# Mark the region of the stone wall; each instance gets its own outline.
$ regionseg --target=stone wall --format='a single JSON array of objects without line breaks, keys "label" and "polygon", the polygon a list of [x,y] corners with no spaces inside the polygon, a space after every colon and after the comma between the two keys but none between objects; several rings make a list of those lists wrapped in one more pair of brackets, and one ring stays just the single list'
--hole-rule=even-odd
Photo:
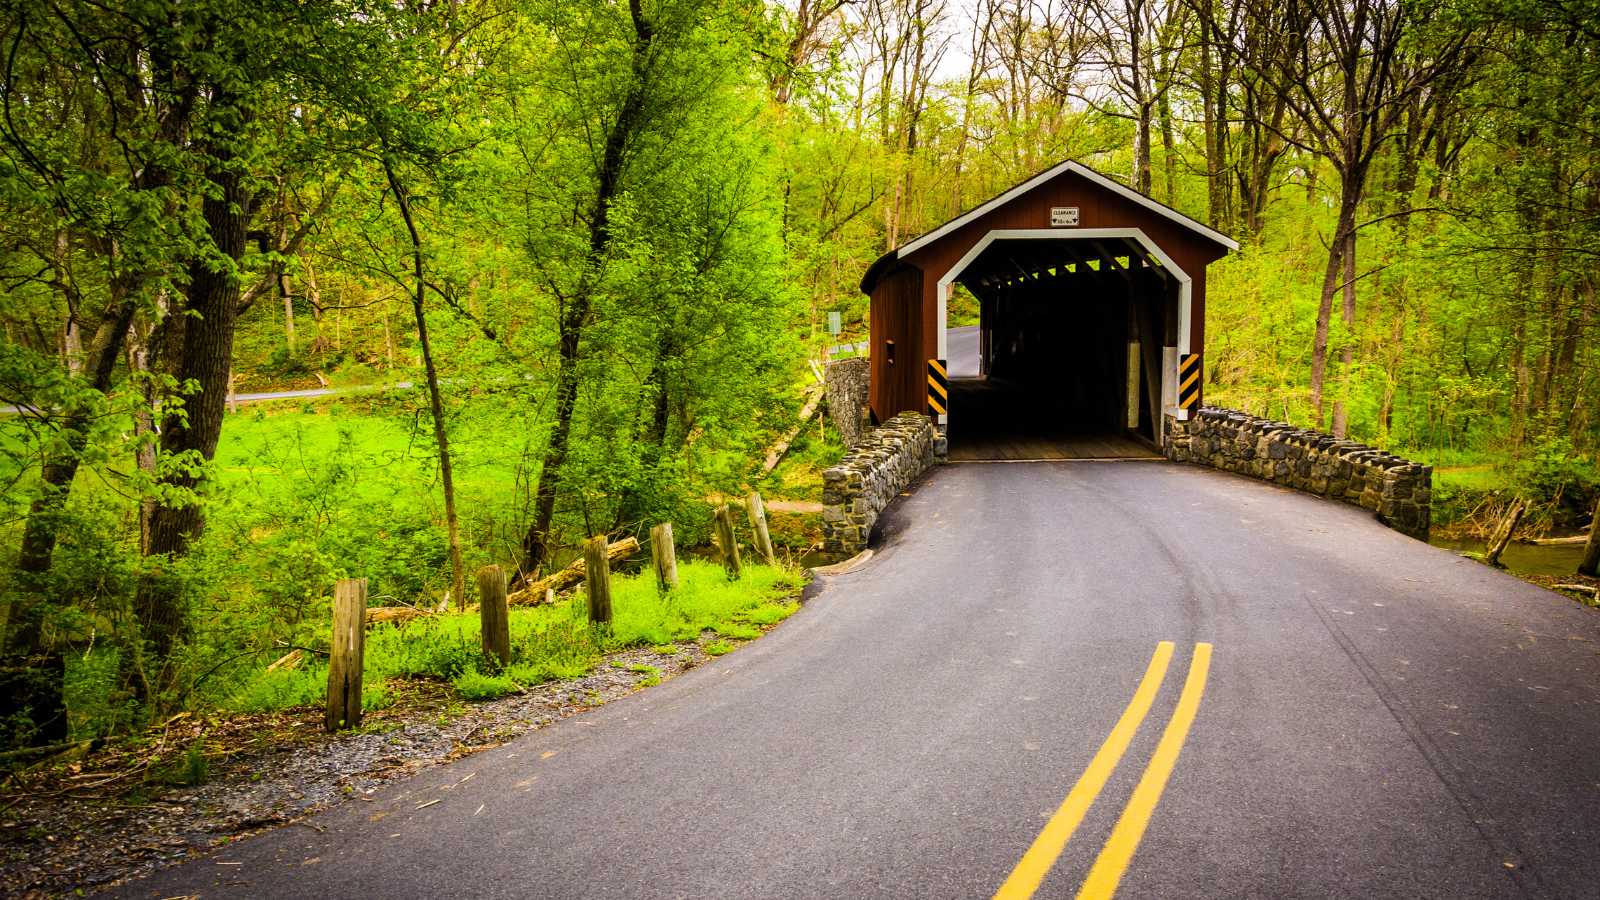
[{"label": "stone wall", "polygon": [[825,395],[828,412],[847,447],[855,447],[869,429],[868,411],[870,371],[869,360],[865,358],[850,358],[829,362],[825,371]]},{"label": "stone wall", "polygon": [[1187,422],[1167,416],[1168,440],[1165,453],[1176,462],[1190,462],[1251,476],[1371,510],[1388,528],[1427,541],[1430,526],[1432,467],[1414,463],[1362,444],[1225,409],[1203,408]]},{"label": "stone wall", "polygon": [[835,557],[848,557],[866,549],[872,529],[882,511],[912,482],[934,464],[935,431],[928,416],[907,411],[892,418],[878,427],[867,431],[858,444],[841,462],[823,472],[823,514],[824,552]]}]

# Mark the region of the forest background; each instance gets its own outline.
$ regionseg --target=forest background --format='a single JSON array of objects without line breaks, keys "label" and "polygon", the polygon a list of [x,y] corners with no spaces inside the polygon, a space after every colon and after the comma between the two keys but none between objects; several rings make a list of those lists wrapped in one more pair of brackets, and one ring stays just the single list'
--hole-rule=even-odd
[{"label": "forest background", "polygon": [[[711,497],[752,490],[805,499],[841,448],[829,430],[807,429],[784,468],[763,476],[761,454],[791,423],[828,348],[866,336],[860,273],[878,255],[1061,159],[1077,159],[1240,240],[1243,248],[1210,270],[1206,358],[1207,402],[1336,432],[1436,465],[1441,518],[1486,521],[1515,495],[1533,502],[1532,528],[1579,524],[1593,504],[1600,467],[1600,3],[1520,0],[805,0],[780,4],[746,0],[271,0],[243,5],[215,0],[3,0],[0,48],[0,470],[0,581],[7,684],[92,693],[71,732],[102,735],[184,706],[229,704],[267,654],[324,622],[334,579],[359,574],[382,603],[464,598],[464,573],[493,562],[530,576],[568,559],[581,539],[674,521],[690,546],[708,531]],[[315,401],[229,411],[229,393],[327,385],[359,389]],[[45,740],[47,730],[20,707],[7,712],[6,744]],[[975,307],[956,303],[951,325],[968,324]]]}]

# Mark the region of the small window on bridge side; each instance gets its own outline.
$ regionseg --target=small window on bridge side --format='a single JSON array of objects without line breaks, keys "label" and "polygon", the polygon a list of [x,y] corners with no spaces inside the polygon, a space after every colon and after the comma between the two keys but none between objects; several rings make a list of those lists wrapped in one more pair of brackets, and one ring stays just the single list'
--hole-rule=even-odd
[{"label": "small window on bridge side", "polygon": [[892,340],[886,340],[885,345],[885,360],[888,365],[893,365],[895,362],[895,342]]}]

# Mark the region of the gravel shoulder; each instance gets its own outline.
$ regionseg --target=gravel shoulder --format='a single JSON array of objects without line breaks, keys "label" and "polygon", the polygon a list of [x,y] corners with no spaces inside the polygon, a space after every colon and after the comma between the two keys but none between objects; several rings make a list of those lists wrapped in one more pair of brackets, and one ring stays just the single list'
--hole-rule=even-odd
[{"label": "gravel shoulder", "polygon": [[[0,897],[39,898],[88,893],[204,854],[253,833],[288,825],[317,828],[303,819],[337,804],[363,801],[385,783],[498,746],[521,735],[643,689],[709,661],[705,645],[723,639],[707,631],[698,641],[678,643],[674,654],[643,647],[613,654],[583,678],[550,683],[493,701],[467,703],[455,698],[447,686],[429,682],[390,682],[398,698],[392,706],[368,713],[361,730],[334,735],[323,733],[321,708],[303,707],[271,715],[202,717],[183,714],[150,730],[138,748],[115,744],[74,760],[12,774],[0,787]],[[208,771],[202,784],[185,787],[168,783],[188,747],[204,740]]]}]

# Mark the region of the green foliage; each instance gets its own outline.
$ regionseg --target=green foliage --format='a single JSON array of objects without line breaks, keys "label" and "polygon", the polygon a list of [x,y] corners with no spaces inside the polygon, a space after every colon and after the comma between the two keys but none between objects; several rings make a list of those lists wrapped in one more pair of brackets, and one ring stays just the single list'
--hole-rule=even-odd
[{"label": "green foliage", "polygon": [[1521,462],[1516,471],[1517,481],[1533,500],[1548,502],[1558,501],[1562,497],[1576,493],[1581,505],[1588,492],[1600,484],[1600,474],[1593,463],[1575,452],[1570,434],[1548,433],[1540,439],[1529,456]]},{"label": "green foliage", "polygon": [[798,601],[785,603],[779,602],[765,604],[750,610],[742,614],[743,619],[753,625],[760,626],[771,626],[793,614],[799,607]]},{"label": "green foliage", "polygon": [[720,636],[737,640],[751,640],[757,638],[762,634],[761,629],[747,624],[736,622],[723,622],[714,627]]},{"label": "green foliage", "polygon": [[152,757],[144,777],[146,782],[156,782],[168,785],[189,787],[201,785],[208,779],[210,773],[209,760],[205,753],[204,738],[195,738],[177,757],[164,760],[159,756]]},{"label": "green foliage", "polygon": [[518,690],[518,682],[508,675],[486,675],[479,672],[474,668],[469,668],[452,680],[452,685],[463,699],[470,701],[477,701],[497,699]]},{"label": "green foliage", "polygon": [[197,738],[186,749],[175,772],[176,782],[186,786],[196,786],[204,783],[209,776],[209,761],[206,755],[203,738]]},{"label": "green foliage", "polygon": [[136,704],[132,697],[120,692],[117,677],[120,654],[115,648],[92,648],[83,654],[73,653],[66,660],[66,673],[63,684],[63,694],[67,709],[70,740],[83,740],[107,736],[121,730],[132,722],[136,713]]},{"label": "green foliage", "polygon": [[662,597],[656,593],[652,578],[643,577],[618,580],[614,590],[614,638],[618,646],[650,645],[697,638],[705,631],[738,630],[741,635],[758,636],[739,624],[739,619],[755,610],[780,605],[772,600],[798,588],[796,575],[762,566],[746,566],[744,577],[738,582],[728,582],[720,565],[698,561],[679,561],[680,585],[670,596]]},{"label": "green foliage", "polygon": [[257,713],[308,705],[319,702],[326,697],[327,668],[303,667],[295,669],[263,673],[246,681],[235,696],[227,704],[227,708],[244,713]]},{"label": "green foliage", "polygon": [[370,682],[363,681],[362,696],[362,709],[367,712],[383,709],[393,705],[395,699],[388,686],[387,682],[382,680]]},{"label": "green foliage", "polygon": [[1582,520],[1595,507],[1595,498],[1600,496],[1600,466],[1575,451],[1570,435],[1547,431],[1534,446],[1533,452],[1516,466],[1513,474],[1520,493],[1533,503],[1530,513],[1533,521],[1548,521],[1552,519],[1573,522]]}]

